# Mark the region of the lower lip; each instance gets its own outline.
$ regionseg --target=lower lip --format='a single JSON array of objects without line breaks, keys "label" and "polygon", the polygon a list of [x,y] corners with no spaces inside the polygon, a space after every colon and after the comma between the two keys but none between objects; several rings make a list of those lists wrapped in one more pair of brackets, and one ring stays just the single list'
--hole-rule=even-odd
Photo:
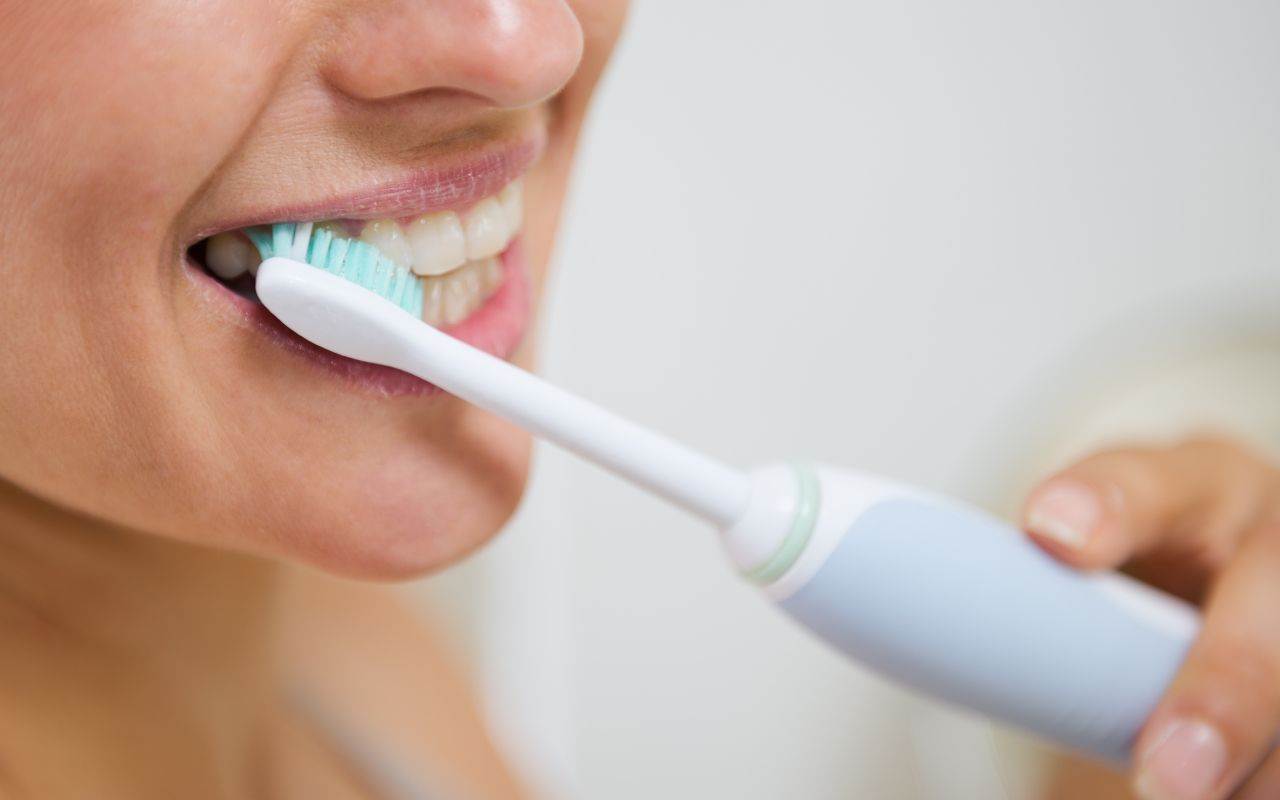
[{"label": "lower lip", "polygon": [[[443,394],[443,390],[410,374],[388,367],[355,360],[325,350],[304,339],[285,326],[261,304],[237,294],[224,286],[194,264],[189,264],[199,277],[212,284],[223,298],[231,301],[251,326],[279,344],[354,388],[381,396],[429,396]],[[509,358],[523,338],[530,314],[528,271],[521,243],[517,237],[500,257],[504,275],[502,284],[484,304],[464,320],[443,331],[499,358]]]}]

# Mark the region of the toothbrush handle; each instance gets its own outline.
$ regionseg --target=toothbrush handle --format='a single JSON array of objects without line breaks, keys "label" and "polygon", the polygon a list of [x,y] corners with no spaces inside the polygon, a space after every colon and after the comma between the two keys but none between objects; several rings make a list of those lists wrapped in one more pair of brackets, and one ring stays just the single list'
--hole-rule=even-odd
[{"label": "toothbrush handle", "polygon": [[1119,762],[1126,761],[1135,736],[1179,666],[1199,626],[1199,616],[1189,605],[1119,574],[1082,574],[1055,561],[1018,531],[984,512],[939,498],[907,494],[875,500],[846,522],[816,571],[779,603],[783,609],[852,657],[913,688],[1042,735],[1071,748]]},{"label": "toothbrush handle", "polygon": [[[786,610],[847,653],[920,690],[1036,731],[1070,746],[1119,760],[1125,759],[1134,736],[1179,665],[1199,625],[1191,608],[1119,576],[1083,576],[1053,561],[1018,532],[974,509],[883,485],[853,473],[822,469],[816,492],[778,505],[769,490],[758,496],[742,474],[677,443],[628,422],[429,327],[379,295],[307,264],[276,256],[259,265],[255,288],[267,308],[302,337],[341,355],[406,370],[591,459],[726,528],[737,562],[755,560],[757,533],[768,546],[781,531],[780,576],[767,587]],[[756,580],[772,580],[772,557]]]}]

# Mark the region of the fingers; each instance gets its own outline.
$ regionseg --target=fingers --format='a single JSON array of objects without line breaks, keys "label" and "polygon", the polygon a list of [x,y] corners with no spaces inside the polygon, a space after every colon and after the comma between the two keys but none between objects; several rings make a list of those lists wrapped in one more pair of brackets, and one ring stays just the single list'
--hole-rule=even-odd
[{"label": "fingers", "polygon": [[[1202,632],[1168,691],[1148,721],[1134,749],[1135,791],[1145,800],[1221,800],[1246,779],[1272,750],[1280,727],[1280,578],[1280,524],[1279,520],[1246,536],[1240,549],[1218,580],[1206,607]],[[1280,797],[1280,768],[1270,764],[1255,775],[1249,791],[1267,789],[1262,797]]]},{"label": "fingers", "polygon": [[1245,785],[1235,796],[1240,800],[1273,800],[1280,795],[1280,751],[1273,751],[1248,780]]},{"label": "fingers", "polygon": [[1064,561],[1084,568],[1109,568],[1122,564],[1165,567],[1160,582],[1169,587],[1169,568],[1189,564],[1212,586],[1200,633],[1180,671],[1145,726],[1134,748],[1134,788],[1148,800],[1221,800],[1239,788],[1242,797],[1280,797],[1280,756],[1274,752],[1280,732],[1280,515],[1280,472],[1249,452],[1223,441],[1198,440],[1171,448],[1115,450],[1090,457],[1049,478],[1030,494],[1024,517],[1026,528],[1041,545]]},{"label": "fingers", "polygon": [[1205,559],[1226,561],[1238,536],[1257,517],[1267,495],[1266,481],[1275,479],[1264,462],[1236,446],[1211,440],[1198,440],[1170,448],[1132,448],[1109,451],[1085,459],[1047,479],[1029,495],[1023,523],[1036,540],[1062,560],[1082,568],[1108,568],[1118,566],[1135,555],[1192,538]]}]

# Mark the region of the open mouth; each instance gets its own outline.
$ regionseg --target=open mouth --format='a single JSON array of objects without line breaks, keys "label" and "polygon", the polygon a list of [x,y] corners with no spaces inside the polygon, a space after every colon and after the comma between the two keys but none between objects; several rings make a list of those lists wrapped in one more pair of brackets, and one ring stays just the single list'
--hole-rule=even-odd
[{"label": "open mouth", "polygon": [[[522,184],[518,178],[492,194],[461,210],[440,210],[407,217],[360,220],[340,218],[318,221],[316,227],[339,239],[356,239],[373,246],[388,259],[415,274],[422,282],[422,320],[436,327],[449,328],[461,325],[479,312],[502,288],[508,277],[503,258],[518,234],[523,220]],[[220,232],[198,242],[189,249],[190,258],[207,273],[240,297],[257,302],[253,281],[262,257],[250,234],[258,232],[251,227]]]},{"label": "open mouth", "polygon": [[257,299],[253,284],[263,254],[254,243],[271,241],[262,234],[288,222],[314,222],[311,241],[330,240],[328,252],[367,249],[396,264],[396,272],[413,280],[414,310],[421,288],[421,319],[458,339],[499,358],[512,358],[523,339],[531,314],[531,284],[521,236],[524,213],[523,176],[534,165],[545,144],[544,131],[534,128],[519,135],[430,163],[395,171],[370,173],[372,180],[345,193],[291,205],[251,209],[243,216],[207,227],[186,251],[186,265],[202,295],[231,320],[355,388],[378,396],[439,394],[440,389],[394,368],[357,361],[322,349],[288,329]]}]

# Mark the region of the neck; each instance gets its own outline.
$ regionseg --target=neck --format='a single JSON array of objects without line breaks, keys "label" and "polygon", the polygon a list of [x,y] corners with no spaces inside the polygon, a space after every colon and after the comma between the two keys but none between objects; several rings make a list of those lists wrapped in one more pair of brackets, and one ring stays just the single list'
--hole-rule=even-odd
[{"label": "neck", "polygon": [[[13,692],[3,705],[18,716],[0,723],[0,737],[15,737],[40,751],[50,743],[31,742],[43,728],[67,745],[67,731],[79,732],[85,747],[98,750],[103,763],[120,763],[122,754],[105,749],[140,750],[135,734],[141,728],[166,751],[191,748],[191,762],[215,764],[222,791],[251,782],[273,685],[273,636],[278,569],[266,562],[122,530],[50,505],[11,485],[0,482],[0,696]],[[186,759],[170,751],[175,768]],[[167,757],[151,751],[147,756],[155,761]]]}]

